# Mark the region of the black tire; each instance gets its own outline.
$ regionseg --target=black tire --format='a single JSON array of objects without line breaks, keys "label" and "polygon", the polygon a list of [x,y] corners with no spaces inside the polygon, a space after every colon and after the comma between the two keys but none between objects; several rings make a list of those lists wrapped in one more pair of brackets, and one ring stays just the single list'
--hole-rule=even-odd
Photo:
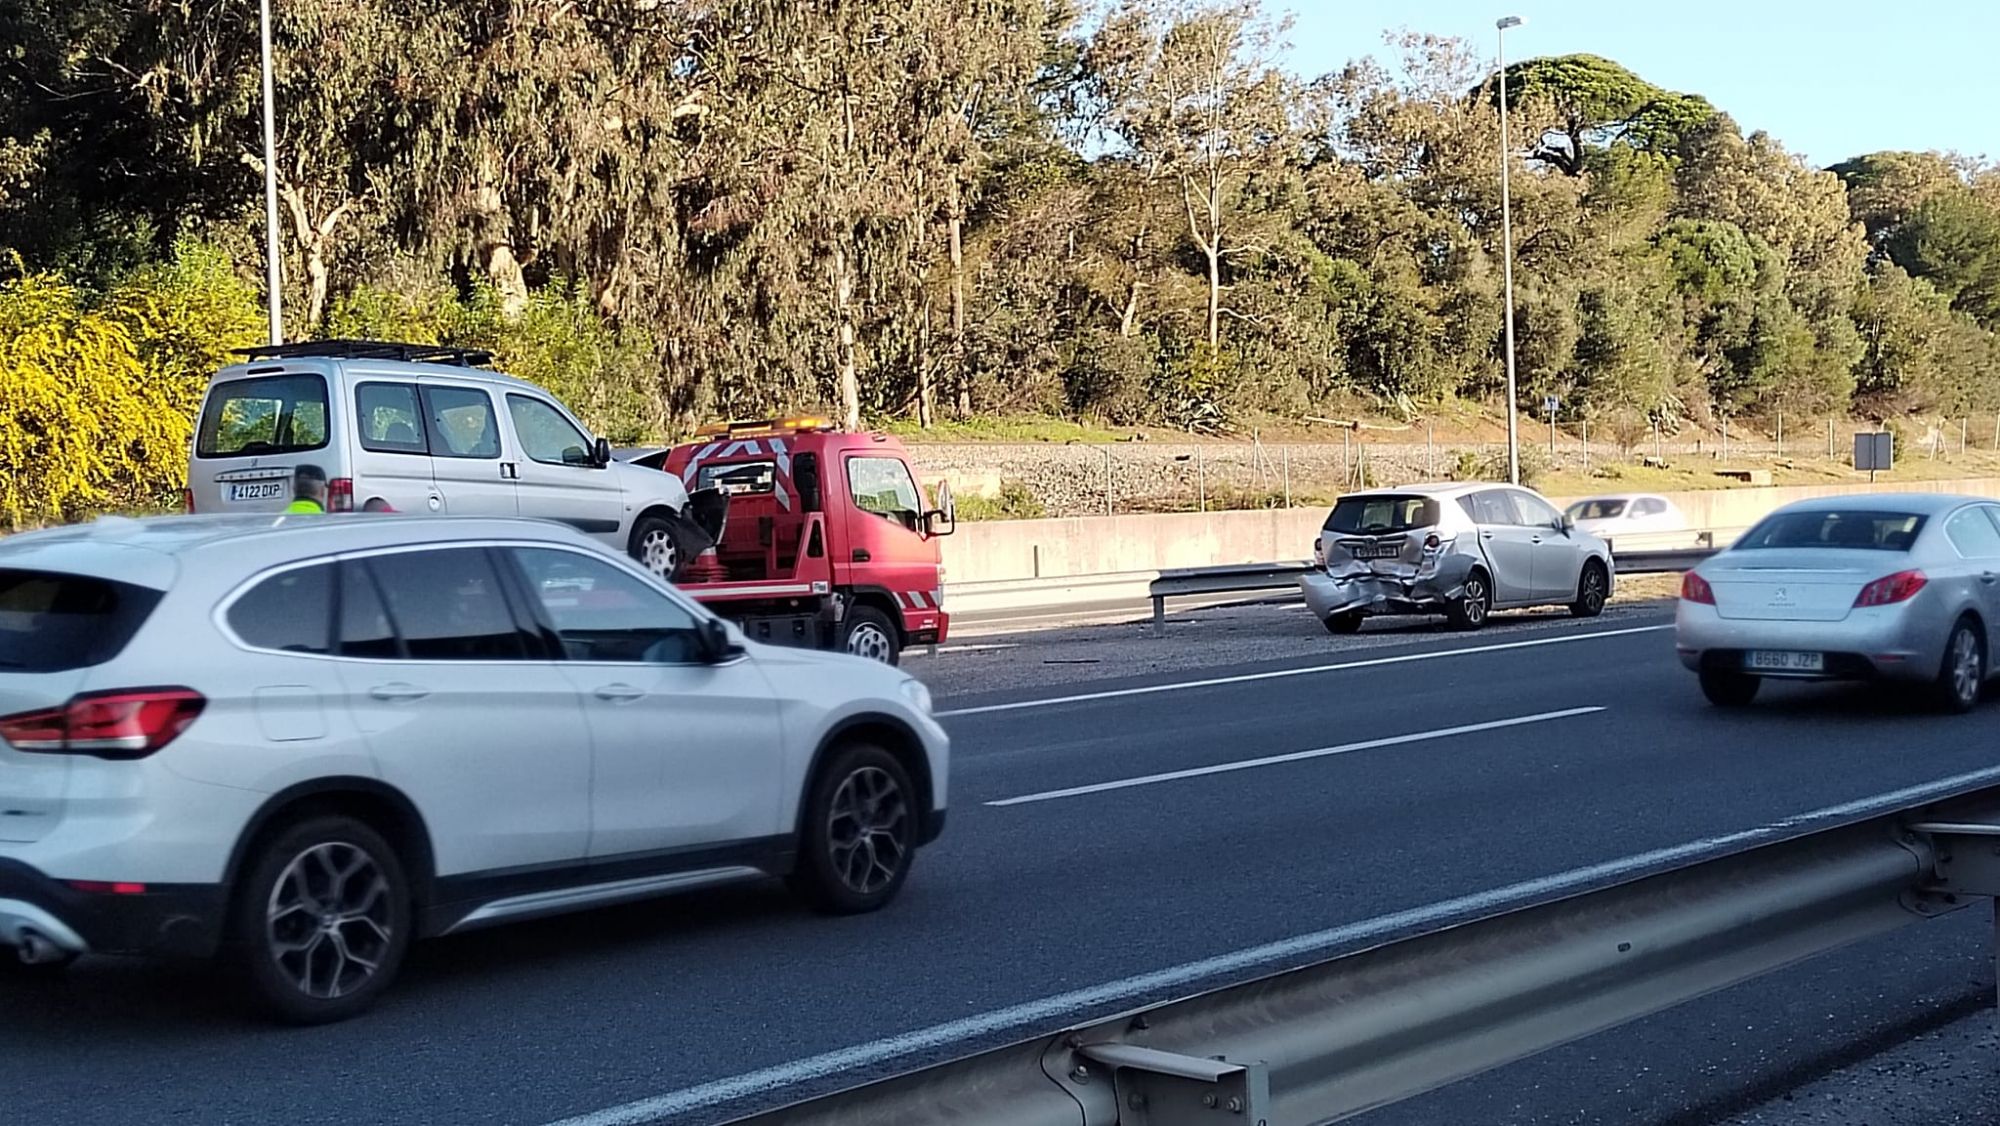
[{"label": "black tire", "polygon": [[680,582],[692,565],[703,537],[678,516],[648,514],[635,522],[628,544],[628,554],[643,567],[669,582]]},{"label": "black tire", "polygon": [[816,774],[805,795],[796,868],[788,881],[792,891],[817,911],[828,914],[849,915],[877,911],[896,897],[907,878],[919,836],[918,792],[898,759],[877,745],[855,742],[835,750]]},{"label": "black tire", "polygon": [[1365,616],[1361,611],[1349,611],[1332,614],[1323,620],[1323,624],[1330,633],[1337,635],[1350,635],[1358,633],[1362,627]]},{"label": "black tire", "polygon": [[1594,559],[1587,561],[1580,576],[1576,599],[1569,605],[1569,612],[1575,618],[1593,618],[1601,615],[1608,597],[1609,575],[1603,564]]},{"label": "black tire", "polygon": [[322,1024],[348,1019],[368,1009],[395,978],[411,940],[414,922],[408,881],[394,849],[370,826],[346,816],[316,816],[284,829],[258,846],[233,898],[229,931],[230,951],[258,1006],[278,1019],[295,1024]]},{"label": "black tire", "polygon": [[1939,709],[1950,714],[1964,714],[1974,709],[1979,702],[1987,671],[1987,660],[1984,642],[1974,620],[1962,617],[1955,625],[1948,639],[1941,665],[1931,691],[1932,700]]},{"label": "black tire", "polygon": [[1447,604],[1447,617],[1451,626],[1455,629],[1463,631],[1475,631],[1483,628],[1490,616],[1492,601],[1490,581],[1484,571],[1475,569],[1467,576],[1460,596]]},{"label": "black tire", "polygon": [[1739,672],[1703,669],[1699,676],[1702,691],[1711,704],[1723,708],[1739,708],[1749,706],[1758,694],[1762,681],[1759,677]]},{"label": "black tire", "polygon": [[844,652],[894,666],[899,665],[901,645],[901,632],[887,615],[872,606],[854,605],[849,607],[841,631],[840,649]]}]

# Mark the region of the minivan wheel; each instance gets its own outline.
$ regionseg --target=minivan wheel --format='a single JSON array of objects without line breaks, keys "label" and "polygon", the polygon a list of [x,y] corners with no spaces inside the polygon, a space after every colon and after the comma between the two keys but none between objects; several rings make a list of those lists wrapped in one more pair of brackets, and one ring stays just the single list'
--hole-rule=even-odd
[{"label": "minivan wheel", "polygon": [[917,792],[901,763],[884,749],[867,743],[852,743],[835,751],[815,777],[806,795],[796,869],[788,881],[791,889],[817,911],[838,915],[861,914],[882,908],[896,896],[906,880],[915,852],[921,813],[917,806]]},{"label": "minivan wheel", "polygon": [[279,833],[258,849],[232,907],[231,944],[256,1001],[272,1015],[291,1023],[318,1024],[347,1019],[369,1008],[397,974],[410,941],[413,923],[409,889],[403,868],[390,845],[365,823],[343,816],[314,817]]},{"label": "minivan wheel", "polygon": [[1723,670],[1704,669],[1699,673],[1700,686],[1706,698],[1715,706],[1725,708],[1744,708],[1753,702],[1761,686],[1761,678],[1743,673]]},{"label": "minivan wheel", "polygon": [[679,581],[693,562],[695,536],[683,522],[672,516],[648,515],[640,518],[633,527],[628,548],[631,557],[652,573],[669,582]]},{"label": "minivan wheel", "polygon": [[1593,559],[1586,563],[1580,577],[1576,600],[1568,607],[1571,615],[1578,618],[1591,618],[1601,615],[1607,600],[1607,572],[1602,564]]},{"label": "minivan wheel", "polygon": [[1329,615],[1323,621],[1325,628],[1331,633],[1338,635],[1349,635],[1357,633],[1361,630],[1365,615],[1359,611],[1347,611]]},{"label": "minivan wheel", "polygon": [[842,650],[847,653],[893,666],[898,665],[900,653],[899,631],[884,613],[870,606],[850,606],[842,631]]},{"label": "minivan wheel", "polygon": [[1479,570],[1468,575],[1463,585],[1460,597],[1450,602],[1447,607],[1447,617],[1453,628],[1461,630],[1478,630],[1486,624],[1491,610],[1492,597],[1485,574]]},{"label": "minivan wheel", "polygon": [[1961,619],[1954,627],[1946,646],[1945,653],[1933,691],[1936,702],[1944,710],[1953,714],[1961,714],[1971,711],[1978,703],[1985,679],[1986,665],[1984,647],[1971,620]]}]

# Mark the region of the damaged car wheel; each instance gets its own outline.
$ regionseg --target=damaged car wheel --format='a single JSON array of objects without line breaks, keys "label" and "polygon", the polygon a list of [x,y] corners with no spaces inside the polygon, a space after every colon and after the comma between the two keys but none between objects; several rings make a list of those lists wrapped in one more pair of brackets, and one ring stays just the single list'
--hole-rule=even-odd
[{"label": "damaged car wheel", "polygon": [[1484,572],[1475,570],[1467,576],[1459,596],[1447,605],[1447,617],[1453,628],[1461,630],[1478,630],[1485,625],[1490,614],[1492,598],[1488,580]]},{"label": "damaged car wheel", "polygon": [[1364,618],[1364,614],[1356,610],[1332,614],[1323,619],[1323,623],[1328,632],[1337,635],[1349,635],[1357,633],[1361,630]]}]

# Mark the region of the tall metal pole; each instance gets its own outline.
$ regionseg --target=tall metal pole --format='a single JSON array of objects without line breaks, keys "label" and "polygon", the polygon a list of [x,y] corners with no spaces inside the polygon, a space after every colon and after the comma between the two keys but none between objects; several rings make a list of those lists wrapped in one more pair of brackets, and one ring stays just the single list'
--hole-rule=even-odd
[{"label": "tall metal pole", "polygon": [[1508,28],[1518,26],[1524,21],[1519,17],[1508,16],[1497,21],[1500,128],[1500,165],[1503,229],[1503,282],[1505,307],[1504,336],[1506,379],[1509,482],[1518,485],[1520,481],[1518,437],[1514,307],[1512,267],[1511,203],[1509,169],[1508,109],[1505,72],[1504,33]]},{"label": "tall metal pole", "polygon": [[276,345],[284,343],[282,300],[282,265],[280,253],[272,39],[270,0],[260,0],[260,21],[266,211],[266,244],[270,343]]}]

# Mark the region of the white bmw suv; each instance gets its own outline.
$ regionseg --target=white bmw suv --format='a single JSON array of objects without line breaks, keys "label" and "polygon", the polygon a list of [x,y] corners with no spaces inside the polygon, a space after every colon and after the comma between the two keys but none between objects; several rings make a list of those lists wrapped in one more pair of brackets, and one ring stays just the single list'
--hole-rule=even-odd
[{"label": "white bmw suv", "polygon": [[117,519],[0,539],[0,973],[57,969],[83,953],[227,957],[276,1015],[301,1023],[341,1019],[364,1009],[391,981],[412,939],[741,880],[780,876],[819,910],[856,914],[889,903],[945,820],[949,747],[921,683],[887,666],[842,655],[756,645],[633,563],[563,525],[528,520],[354,515]]}]

